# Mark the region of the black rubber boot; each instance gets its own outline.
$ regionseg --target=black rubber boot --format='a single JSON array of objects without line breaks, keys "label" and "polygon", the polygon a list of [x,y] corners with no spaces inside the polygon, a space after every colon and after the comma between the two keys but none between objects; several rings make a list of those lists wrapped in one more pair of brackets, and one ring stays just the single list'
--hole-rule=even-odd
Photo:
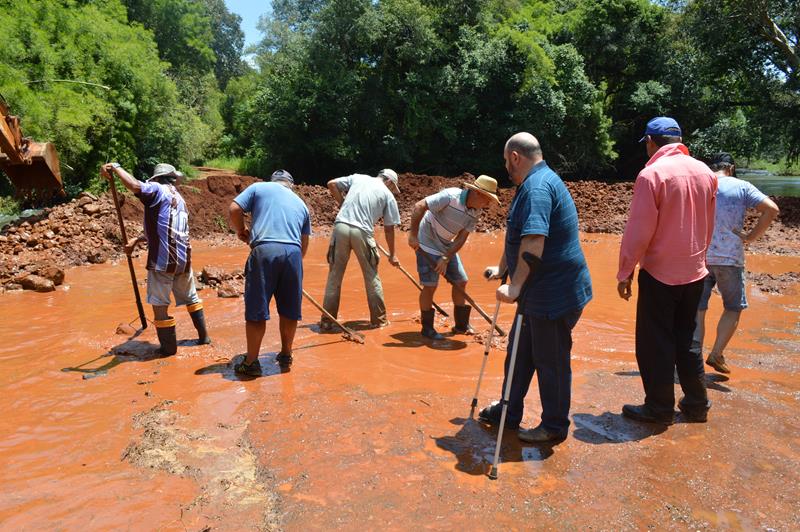
[{"label": "black rubber boot", "polygon": [[[201,303],[188,306],[189,313],[193,323],[198,333],[198,338],[197,345],[211,344],[211,340],[207,333],[207,332],[203,308]],[[196,306],[199,305],[199,308]]]},{"label": "black rubber boot", "polygon": [[454,313],[455,325],[452,329],[452,332],[456,334],[466,334],[471,335],[476,333],[469,323],[469,319],[472,307],[469,305],[456,305],[454,308]]},{"label": "black rubber boot", "polygon": [[433,340],[441,340],[445,338],[435,330],[433,325],[434,319],[434,311],[435,310],[431,309],[426,311],[421,311],[421,318],[422,328],[421,333],[423,336]]},{"label": "black rubber boot", "polygon": [[154,321],[160,345],[159,352],[162,356],[173,356],[177,351],[177,340],[176,335],[175,318],[169,317],[165,320],[159,321]]}]

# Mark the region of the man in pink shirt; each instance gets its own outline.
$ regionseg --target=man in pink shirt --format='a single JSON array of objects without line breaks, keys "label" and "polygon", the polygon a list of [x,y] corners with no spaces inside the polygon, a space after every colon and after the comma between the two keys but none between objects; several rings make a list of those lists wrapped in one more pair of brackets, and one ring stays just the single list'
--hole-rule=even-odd
[{"label": "man in pink shirt", "polygon": [[645,392],[644,405],[623,405],[622,414],[632,419],[669,425],[674,422],[674,373],[676,368],[684,396],[677,406],[687,421],[705,422],[710,404],[707,398],[702,357],[690,350],[695,324],[695,317],[706,274],[705,255],[713,234],[717,177],[705,164],[691,157],[682,140],[680,127],[673,118],[657,117],[648,122],[643,141],[650,159],[637,177],[628,220],[622,240],[617,278],[619,296],[628,301],[632,294],[631,284],[636,264],[640,266],[638,281],[639,291],[636,313],[636,356]]}]

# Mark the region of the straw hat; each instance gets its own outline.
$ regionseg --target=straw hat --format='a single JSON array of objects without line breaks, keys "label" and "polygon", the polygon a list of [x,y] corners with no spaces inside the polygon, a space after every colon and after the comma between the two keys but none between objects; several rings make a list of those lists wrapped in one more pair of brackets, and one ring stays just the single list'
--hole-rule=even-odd
[{"label": "straw hat", "polygon": [[492,198],[499,204],[500,201],[497,195],[497,180],[485,175],[481,175],[472,183],[464,183],[464,186],[470,189],[484,194]]},{"label": "straw hat", "polygon": [[163,177],[169,178],[171,181],[175,181],[178,177],[182,177],[183,175],[181,172],[177,171],[175,167],[172,165],[164,163],[158,163],[155,167],[153,174],[147,181],[147,182]]}]

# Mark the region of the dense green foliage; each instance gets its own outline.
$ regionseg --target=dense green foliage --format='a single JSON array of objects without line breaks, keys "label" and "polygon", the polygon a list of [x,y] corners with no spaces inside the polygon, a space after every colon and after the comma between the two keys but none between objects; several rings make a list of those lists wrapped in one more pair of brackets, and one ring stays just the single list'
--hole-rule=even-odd
[{"label": "dense green foliage", "polygon": [[[215,150],[224,127],[220,109],[222,97],[214,72],[221,71],[226,80],[242,71],[230,58],[231,52],[238,59],[243,41],[237,18],[232,21],[221,0],[208,0],[207,4],[174,1],[146,2],[149,17],[155,22],[150,30],[134,22],[134,5],[127,8],[120,0],[86,1],[71,0],[35,2],[16,0],[0,3],[0,25],[5,33],[0,42],[0,92],[16,115],[21,117],[24,134],[37,140],[55,142],[62,164],[62,173],[68,193],[73,194],[88,186],[103,186],[97,179],[97,167],[108,159],[117,160],[140,175],[150,172],[157,161],[169,161],[183,167]],[[226,42],[213,36],[231,25],[239,32]],[[175,14],[178,4],[196,8],[179,17]],[[220,65],[213,45],[219,42],[225,57]],[[93,85],[52,80],[80,81],[106,86],[109,90]],[[8,183],[3,180],[0,192],[10,192]],[[170,38],[158,40],[156,35]]]},{"label": "dense green foliage", "polygon": [[[797,160],[800,155],[800,58],[800,2],[788,0],[273,0],[271,13],[260,21],[264,37],[256,49],[253,68],[242,62],[243,32],[222,0],[13,0],[0,3],[0,23],[6,32],[0,43],[0,91],[22,120],[26,135],[56,142],[71,192],[89,185],[99,163],[111,157],[143,174],[159,159],[182,165],[214,158],[241,160],[243,170],[263,176],[282,166],[302,180],[317,182],[352,171],[373,172],[388,165],[402,171],[456,174],[465,171],[503,176],[502,146],[509,134],[522,129],[538,135],[549,162],[567,177],[632,177],[646,160],[639,139],[647,119],[662,113],[676,117],[683,127],[686,143],[701,157],[723,149],[745,158]],[[41,82],[37,80],[76,79],[110,86],[111,90],[69,83]]]},{"label": "dense green foliage", "polygon": [[[723,149],[744,157],[796,157],[800,152],[799,119],[800,107],[796,63],[799,3],[787,0],[727,1],[567,0],[385,0],[282,0],[274,2],[272,16],[261,23],[265,36],[257,55],[259,70],[229,86],[224,115],[235,155],[245,156],[247,170],[263,174],[283,165],[305,179],[318,180],[353,170],[367,171],[389,166],[421,172],[485,172],[502,175],[501,152],[504,140],[516,130],[529,130],[540,138],[547,158],[564,174],[573,177],[632,177],[647,159],[639,140],[647,119],[662,113],[676,117],[684,128],[686,142],[701,156]],[[789,52],[764,31],[768,19],[785,32]]]}]

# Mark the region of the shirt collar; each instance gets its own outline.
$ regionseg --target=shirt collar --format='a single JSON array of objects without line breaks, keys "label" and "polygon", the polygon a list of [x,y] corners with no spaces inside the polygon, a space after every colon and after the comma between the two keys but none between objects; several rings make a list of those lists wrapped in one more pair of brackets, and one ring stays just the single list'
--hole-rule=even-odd
[{"label": "shirt collar", "polygon": [[469,190],[465,188],[461,192],[459,196],[459,201],[462,205],[466,206],[467,202],[467,198]]},{"label": "shirt collar", "polygon": [[681,143],[673,143],[671,144],[667,144],[663,146],[656,152],[653,155],[648,161],[645,166],[650,166],[662,157],[666,156],[685,155],[689,156],[690,153],[687,147]]},{"label": "shirt collar", "polygon": [[548,167],[548,166],[545,160],[541,160],[533,166],[520,185],[520,186],[526,182],[530,176]]}]

